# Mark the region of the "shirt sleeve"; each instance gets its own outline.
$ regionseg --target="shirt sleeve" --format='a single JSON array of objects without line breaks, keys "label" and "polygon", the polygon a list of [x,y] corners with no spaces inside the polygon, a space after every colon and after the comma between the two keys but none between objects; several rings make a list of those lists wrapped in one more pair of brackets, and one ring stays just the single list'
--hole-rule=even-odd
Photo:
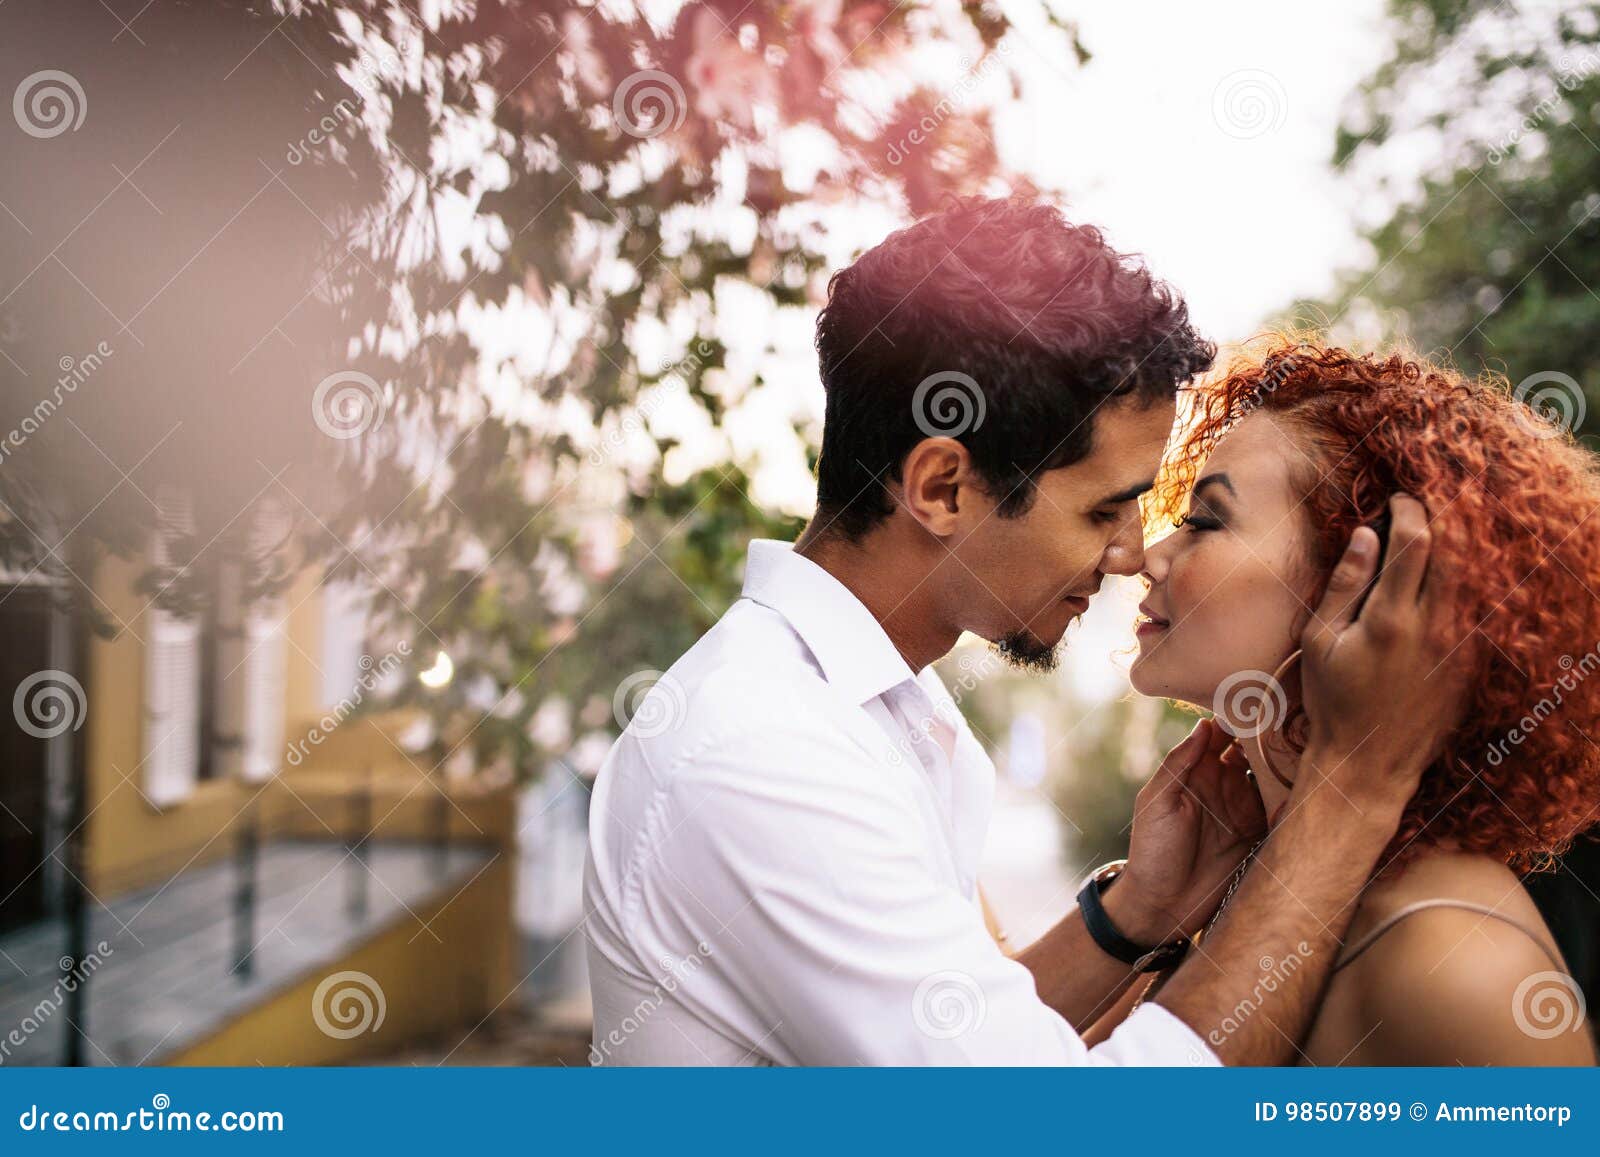
[{"label": "shirt sleeve", "polygon": [[1159,1005],[1141,1007],[1102,1044],[1091,1050],[1068,1023],[1039,999],[1030,971],[1004,955],[985,931],[979,910],[943,875],[938,834],[929,827],[914,792],[924,789],[911,768],[889,769],[853,747],[847,738],[808,728],[791,735],[750,735],[717,745],[668,780],[652,809],[644,854],[631,868],[630,923],[656,940],[644,950],[669,959],[697,949],[705,960],[676,995],[700,1015],[778,1063],[822,1065],[1215,1065],[1217,1057],[1194,1031]]}]

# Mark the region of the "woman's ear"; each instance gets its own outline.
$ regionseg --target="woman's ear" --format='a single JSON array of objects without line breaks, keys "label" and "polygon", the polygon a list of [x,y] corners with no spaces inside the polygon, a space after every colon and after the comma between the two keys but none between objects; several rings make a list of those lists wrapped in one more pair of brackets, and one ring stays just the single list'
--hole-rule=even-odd
[{"label": "woman's ear", "polygon": [[938,537],[949,537],[957,532],[964,513],[970,516],[975,505],[983,501],[973,470],[970,454],[964,445],[950,436],[921,439],[908,453],[902,464],[901,479],[894,497],[921,526]]}]

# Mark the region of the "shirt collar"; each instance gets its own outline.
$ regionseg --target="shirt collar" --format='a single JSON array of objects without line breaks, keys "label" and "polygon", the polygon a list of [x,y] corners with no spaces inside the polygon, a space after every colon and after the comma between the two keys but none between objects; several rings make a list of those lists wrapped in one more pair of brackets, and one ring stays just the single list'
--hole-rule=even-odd
[{"label": "shirt collar", "polygon": [[790,543],[760,539],[750,542],[742,596],[780,613],[814,655],[828,682],[844,691],[855,703],[864,703],[916,676],[874,616],[846,586],[816,563],[794,552]]}]

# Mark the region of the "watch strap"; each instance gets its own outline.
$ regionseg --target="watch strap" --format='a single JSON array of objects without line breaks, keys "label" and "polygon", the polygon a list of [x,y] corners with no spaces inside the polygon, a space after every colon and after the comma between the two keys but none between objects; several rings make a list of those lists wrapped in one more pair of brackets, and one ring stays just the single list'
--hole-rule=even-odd
[{"label": "watch strap", "polygon": [[1120,932],[1106,911],[1101,899],[1103,891],[1115,881],[1117,875],[1098,871],[1085,882],[1077,898],[1086,929],[1099,947],[1114,958],[1142,972],[1153,972],[1167,967],[1185,954],[1189,941],[1181,939],[1153,947],[1142,945],[1128,938]]}]

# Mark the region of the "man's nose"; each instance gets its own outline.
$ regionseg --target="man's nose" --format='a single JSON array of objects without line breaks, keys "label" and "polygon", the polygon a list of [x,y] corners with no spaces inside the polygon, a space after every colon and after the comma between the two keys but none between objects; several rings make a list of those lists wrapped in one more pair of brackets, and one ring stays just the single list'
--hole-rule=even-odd
[{"label": "man's nose", "polygon": [[1142,534],[1137,532],[1120,538],[1108,547],[1103,558],[1101,569],[1108,574],[1133,576],[1141,573],[1145,566],[1145,553]]}]

